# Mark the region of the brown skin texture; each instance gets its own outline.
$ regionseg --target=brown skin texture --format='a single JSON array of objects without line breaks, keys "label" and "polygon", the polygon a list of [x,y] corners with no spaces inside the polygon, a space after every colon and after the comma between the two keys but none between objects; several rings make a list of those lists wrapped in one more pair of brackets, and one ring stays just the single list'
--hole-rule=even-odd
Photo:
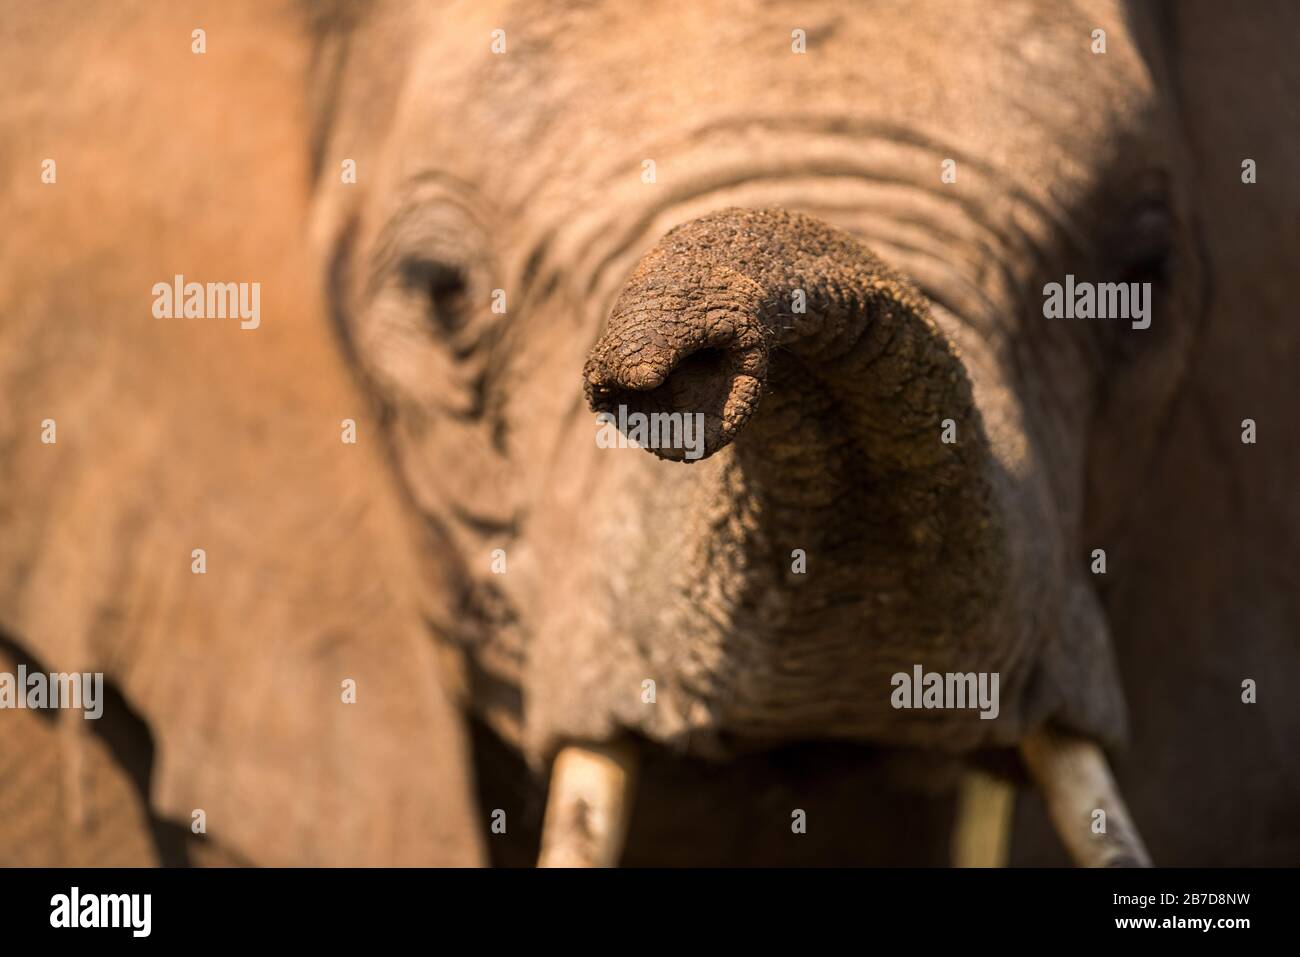
[{"label": "brown skin texture", "polygon": [[[0,630],[49,669],[103,671],[152,734],[152,771],[142,786],[155,814],[188,830],[194,808],[206,811],[208,840],[234,859],[267,864],[467,864],[481,861],[463,726],[422,623],[416,571],[401,501],[375,443],[341,444],[340,420],[354,417],[360,436],[374,435],[374,419],[333,346],[306,244],[310,138],[303,82],[310,51],[296,11],[184,4],[105,7],[98,17],[71,3],[13,8],[3,17],[4,86],[17,92],[1,120],[3,209],[25,228],[0,235]],[[94,863],[145,862],[148,842],[122,839],[120,853],[98,841],[106,822],[92,814],[75,818],[58,778],[3,798],[46,802],[60,811],[3,815],[0,862],[32,861],[25,848],[51,847],[46,863],[71,859],[53,849],[82,837]],[[154,319],[151,286],[177,273],[195,281],[261,281],[262,327],[245,332],[229,321]],[[66,779],[75,789],[97,789],[97,732],[87,729],[75,748],[87,773]],[[20,763],[26,711],[0,710],[0,749]],[[190,53],[190,31],[201,23],[208,31],[208,54]],[[193,548],[207,550],[207,575],[190,574]],[[40,444],[40,422],[56,419],[58,443]],[[40,182],[41,159],[58,162],[57,183]],[[346,677],[357,681],[357,705],[339,700]],[[111,799],[89,792],[80,804],[93,811]]]},{"label": "brown skin texture", "polygon": [[[937,670],[957,670],[967,654],[943,649],[958,634],[965,650],[981,635],[1005,634],[1006,523],[995,500],[993,465],[962,362],[915,290],[848,235],[811,217],[782,210],[725,209],[673,229],[632,274],[584,368],[585,392],[594,411],[703,412],[705,457],[720,453],[722,464],[695,489],[676,522],[701,542],[678,553],[683,565],[674,582],[691,605],[719,604],[731,622],[715,636],[728,674],[704,676],[716,686],[688,691],[713,711],[722,732],[780,740],[831,735],[894,743],[942,741],[953,749],[984,729],[962,714],[945,730],[907,731],[887,701],[862,689],[889,687],[889,677],[917,653]],[[792,547],[802,548],[818,566],[807,578],[790,573]],[[746,520],[740,526],[711,524],[718,499]],[[1015,665],[995,646],[992,667],[1015,685]],[[949,418],[965,442],[941,443],[940,423]],[[681,634],[708,635],[708,622],[682,622]],[[686,450],[657,449],[661,458],[683,460]],[[791,305],[795,289],[805,293],[802,311]],[[937,633],[937,647],[918,648]]]},{"label": "brown skin texture", "polygon": [[[776,6],[710,17],[697,31],[688,8],[575,7],[549,20],[522,4],[425,14],[382,4],[351,28],[324,152],[370,171],[355,191],[322,182],[317,209],[345,342],[386,407],[401,478],[459,563],[462,603],[433,618],[436,631],[468,650],[475,708],[539,769],[561,742],[632,731],[679,751],[722,756],[783,740],[828,736],[954,751],[1009,744],[1049,717],[1111,743],[1123,738],[1123,707],[1081,525],[1095,433],[1125,461],[1105,482],[1109,509],[1117,511],[1169,404],[1195,336],[1201,286],[1174,117],[1118,8],[878,6],[853,17],[833,6],[802,14]],[[709,341],[708,296],[745,296],[697,262],[680,263],[693,286],[632,340],[623,340],[618,298],[638,309],[637,283],[660,281],[641,260],[672,227],[728,207],[803,212],[856,238],[923,294],[937,331],[925,341],[957,362],[975,411],[936,392],[912,409],[885,401],[895,380],[926,391],[942,365],[821,382],[810,351],[772,341],[761,403],[745,380],[719,387],[688,361],[720,438],[734,430],[740,440],[691,466],[599,447],[573,386],[588,363],[620,389],[654,385],[675,354]],[[1117,323],[1043,321],[1041,287],[1070,271],[1082,280],[1155,279],[1162,321],[1144,334]],[[889,708],[889,676],[918,662],[935,669],[1002,672],[999,720]],[[607,361],[660,335],[662,355],[638,372]],[[795,56],[779,38],[806,18],[816,55]],[[753,236],[753,255],[802,239],[795,228]],[[761,296],[769,265],[778,285],[804,277],[750,257]],[[501,25],[511,52],[498,57],[476,39]],[[1097,21],[1110,33],[1104,65],[1086,47]],[[805,548],[813,572],[803,580],[788,573],[792,549]],[[741,342],[721,361],[759,364],[755,342]],[[938,164],[951,155],[960,164],[957,183],[941,183]],[[939,442],[944,417],[958,422],[958,448]],[[703,238],[696,257],[735,267]],[[493,575],[490,553],[508,553],[508,573]],[[1099,429],[1105,396],[1124,400]],[[497,288],[506,294],[506,314],[486,308]],[[658,687],[653,708],[640,700],[645,679]],[[655,183],[640,177],[645,157],[656,161]],[[762,321],[731,333],[763,338]],[[739,431],[750,404],[762,409]]]},{"label": "brown skin texture", "polygon": [[[1282,860],[1295,781],[1252,768],[1261,740],[1278,756],[1290,713],[1261,704],[1268,733],[1204,705],[1195,726],[1232,756],[1231,773],[1211,773],[1174,724],[1191,678],[1212,670],[1231,704],[1243,669],[1221,640],[1241,617],[1240,584],[1287,551],[1300,524],[1280,492],[1295,463],[1275,446],[1247,462],[1217,457],[1216,479],[1185,499],[1164,494],[1201,470],[1216,431],[1172,401],[1190,359],[1212,410],[1245,385],[1276,409],[1295,397],[1260,374],[1290,342],[1277,325],[1267,348],[1236,332],[1234,309],[1213,313],[1228,374],[1197,343],[1203,285],[1192,222],[1216,208],[1217,251],[1260,330],[1290,307],[1274,281],[1295,253],[1276,192],[1264,222],[1202,195],[1214,178],[1191,174],[1187,127],[1201,168],[1235,170],[1260,127],[1226,160],[1190,120],[1191,90],[1143,40],[1142,16],[1109,4],[598,4],[556,8],[525,3],[346,6],[311,29],[287,6],[141,6],[134,17],[44,5],[3,18],[4,79],[19,95],[0,119],[4,209],[25,228],[0,238],[0,627],[52,668],[103,667],[153,738],[152,761],[91,745],[82,764],[150,765],[131,810],[121,775],[84,774],[85,806],[119,808],[120,842],[86,841],[100,862],[160,860],[151,819],[183,825],[203,806],[217,857],[273,863],[530,863],[547,758],[560,742],[633,731],[648,747],[625,863],[935,863],[944,861],[955,753],[1013,770],[1000,747],[1046,717],[1118,741],[1124,712],[1109,649],[1117,646],[1138,737],[1120,780],[1161,863]],[[886,365],[922,393],[914,444],[889,435],[880,378],[823,377],[810,345],[766,340],[766,379],[728,445],[693,465],[596,447],[582,389],[588,359],[621,334],[619,295],[645,301],[636,266],[676,227],[731,208],[810,215],[817,224],[753,238],[751,281],[806,279],[762,258],[783,241],[838,243],[841,229],[879,258],[859,280],[887,277],[872,308],[930,332],[902,339],[960,369],[952,396]],[[889,660],[941,665],[1004,670],[1002,717],[989,723],[887,709]],[[1040,286],[1069,272],[1081,279],[1164,278],[1152,330],[1042,320]],[[263,327],[254,332],[149,317],[149,286],[174,274],[263,282]],[[0,845],[59,855],[71,812],[47,775],[12,800],[57,811],[5,816]],[[1276,667],[1300,610],[1270,600],[1241,651],[1253,672]],[[1169,813],[1168,802],[1229,815],[1241,781],[1261,808],[1243,845],[1236,816],[1207,829]],[[1241,481],[1251,529],[1187,523]],[[940,543],[984,509],[993,521],[961,569],[944,561]],[[1086,562],[1094,546],[1128,558],[1119,590],[1096,596]],[[1255,537],[1232,555],[1242,577],[1220,584],[1208,542]],[[930,414],[949,404],[962,442],[944,447]],[[1027,823],[1018,840],[1049,855],[1058,842]],[[494,807],[509,812],[510,833],[488,838],[482,827]],[[945,496],[945,467],[983,477]],[[786,575],[793,547],[809,551],[809,576]],[[1270,60],[1254,47],[1233,75],[1250,77]],[[58,418],[59,446],[38,444],[40,419]],[[190,548],[208,548],[209,575],[189,575]],[[59,157],[59,186],[39,184],[43,157]],[[359,705],[338,704],[342,677],[358,679]],[[789,834],[791,808],[809,810],[810,834]],[[708,245],[697,259],[731,263],[739,250]],[[343,417],[358,420],[360,445],[337,442]],[[205,59],[188,52],[194,26],[210,31]],[[1204,604],[1189,602],[1179,567],[1193,570]],[[11,734],[0,733],[2,761],[25,761]],[[1094,26],[1108,30],[1107,55],[1087,51]],[[807,30],[809,54],[789,52],[792,28]],[[1155,441],[1181,420],[1178,453]],[[940,161],[957,159],[958,182],[939,182]],[[489,52],[495,28],[507,30],[508,55]],[[342,160],[357,161],[358,183],[339,182]],[[492,574],[492,548],[506,549],[508,573]],[[657,680],[657,704],[642,703],[644,679]],[[508,294],[505,315],[489,310],[495,288]],[[473,769],[462,715],[473,716]]]},{"label": "brown skin texture", "polygon": [[[68,712],[56,718],[49,712],[23,711],[5,719],[6,744],[0,751],[0,774],[5,785],[1,807],[6,820],[6,834],[12,836],[2,855],[6,866],[146,866],[161,863],[167,839],[153,840],[146,797],[134,786],[123,760],[119,760],[100,733],[101,726]],[[0,671],[13,674],[21,663],[31,669],[37,664],[11,647],[0,644]]]}]

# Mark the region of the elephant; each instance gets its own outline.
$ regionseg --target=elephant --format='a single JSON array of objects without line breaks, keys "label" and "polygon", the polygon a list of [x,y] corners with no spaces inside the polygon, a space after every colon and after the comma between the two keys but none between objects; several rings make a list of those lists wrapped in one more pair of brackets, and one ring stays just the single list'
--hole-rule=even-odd
[{"label": "elephant", "polygon": [[[1266,4],[1224,33],[1212,4],[1018,3],[409,3],[346,3],[17,7],[0,37],[15,103],[4,114],[4,207],[23,230],[0,239],[0,670],[102,671],[112,688],[103,721],[1,710],[0,767],[21,768],[0,860],[23,863],[572,865],[766,863],[1294,863],[1300,842],[1288,735],[1300,713],[1274,689],[1297,676],[1296,509],[1283,490],[1297,462],[1278,434],[1298,386],[1268,377],[1298,352],[1284,322],[1299,191],[1280,172],[1300,148],[1297,126],[1268,126],[1300,81],[1281,40],[1296,13]],[[1259,108],[1241,109],[1189,62],[1204,56]],[[225,285],[252,286],[259,315],[211,307]],[[1243,787],[1259,812],[1248,827],[1230,809]],[[1205,519],[1228,494],[1241,521]],[[1192,736],[1218,743],[1217,761],[1202,761]],[[1266,67],[1287,80],[1254,88]]]}]

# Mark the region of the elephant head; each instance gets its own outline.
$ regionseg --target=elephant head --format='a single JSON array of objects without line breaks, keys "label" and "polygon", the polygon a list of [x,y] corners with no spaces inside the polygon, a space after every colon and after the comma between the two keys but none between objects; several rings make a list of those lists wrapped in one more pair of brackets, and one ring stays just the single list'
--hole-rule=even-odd
[{"label": "elephant head", "polygon": [[[628,13],[600,6],[542,19],[523,6],[431,19],[384,6],[330,34],[332,108],[320,117],[322,166],[315,208],[342,340],[382,403],[401,479],[456,566],[461,595],[433,625],[466,652],[481,713],[540,767],[567,743],[608,746],[631,733],[679,752],[722,758],[791,741],[832,738],[961,753],[1014,746],[1048,723],[1103,744],[1123,738],[1123,700],[1089,566],[1099,530],[1116,521],[1193,347],[1202,289],[1176,119],[1127,10],[879,8],[867,15],[770,7],[685,28],[674,6]],[[998,713],[898,709],[891,679],[917,669],[998,676]],[[1129,284],[1146,294],[1153,318],[1047,318],[1046,289],[1073,282]],[[635,454],[598,440],[590,415],[701,424],[699,445]],[[366,174],[364,188],[341,186],[334,169],[348,157]]]}]

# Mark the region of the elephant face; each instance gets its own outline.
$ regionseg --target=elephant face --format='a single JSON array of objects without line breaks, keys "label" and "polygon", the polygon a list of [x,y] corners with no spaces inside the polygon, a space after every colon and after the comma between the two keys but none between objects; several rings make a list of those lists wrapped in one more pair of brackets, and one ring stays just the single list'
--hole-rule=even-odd
[{"label": "elephant face", "polygon": [[[1143,25],[1123,9],[934,4],[710,9],[705,23],[690,5],[576,7],[554,17],[524,4],[431,14],[396,5],[326,31],[324,66],[338,95],[319,118],[323,160],[316,212],[334,309],[348,349],[383,405],[401,479],[457,576],[455,596],[433,615],[436,629],[468,649],[478,707],[537,759],[567,739],[606,740],[623,727],[686,750],[716,754],[774,741],[829,736],[958,749],[1013,742],[1047,717],[1108,741],[1122,735],[1123,713],[1104,620],[1087,579],[1094,534],[1113,522],[1184,366],[1199,309],[1200,282],[1181,178],[1181,148],[1152,65],[1138,50]],[[998,673],[1002,700],[996,721],[961,712],[904,715],[890,705],[891,676],[919,664],[934,671]],[[706,438],[697,462],[604,447],[583,396],[599,411],[701,413]],[[1045,317],[1047,284],[1135,283],[1146,292],[1152,320]],[[847,241],[869,263],[808,269]],[[861,305],[864,324],[824,348],[827,330]],[[349,158],[363,174],[356,185],[338,183],[332,165]],[[880,301],[852,299],[856,281],[890,289]],[[812,316],[781,304],[804,282]]]}]

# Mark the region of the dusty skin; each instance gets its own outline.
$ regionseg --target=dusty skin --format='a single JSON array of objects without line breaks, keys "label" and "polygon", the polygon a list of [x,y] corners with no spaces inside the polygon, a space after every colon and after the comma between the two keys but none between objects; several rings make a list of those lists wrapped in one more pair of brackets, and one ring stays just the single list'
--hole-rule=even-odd
[{"label": "dusty skin", "polygon": [[[1216,3],[799,3],[89,4],[13,4],[0,19],[0,205],[11,228],[0,234],[0,671],[104,672],[102,720],[0,709],[0,863],[41,864],[946,864],[1295,864],[1300,857],[1294,749],[1300,615],[1300,452],[1288,437],[1300,397],[1293,289],[1300,217],[1296,9],[1279,1],[1227,18]],[[598,447],[594,412],[619,406],[705,414],[704,456]],[[1065,279],[1151,284],[1150,321],[1044,319],[1042,288]],[[259,283],[258,322],[154,316],[151,289],[178,276],[197,283]],[[999,711],[891,707],[892,674],[998,673]],[[1102,806],[1116,826],[1095,842],[1081,813]]]}]

